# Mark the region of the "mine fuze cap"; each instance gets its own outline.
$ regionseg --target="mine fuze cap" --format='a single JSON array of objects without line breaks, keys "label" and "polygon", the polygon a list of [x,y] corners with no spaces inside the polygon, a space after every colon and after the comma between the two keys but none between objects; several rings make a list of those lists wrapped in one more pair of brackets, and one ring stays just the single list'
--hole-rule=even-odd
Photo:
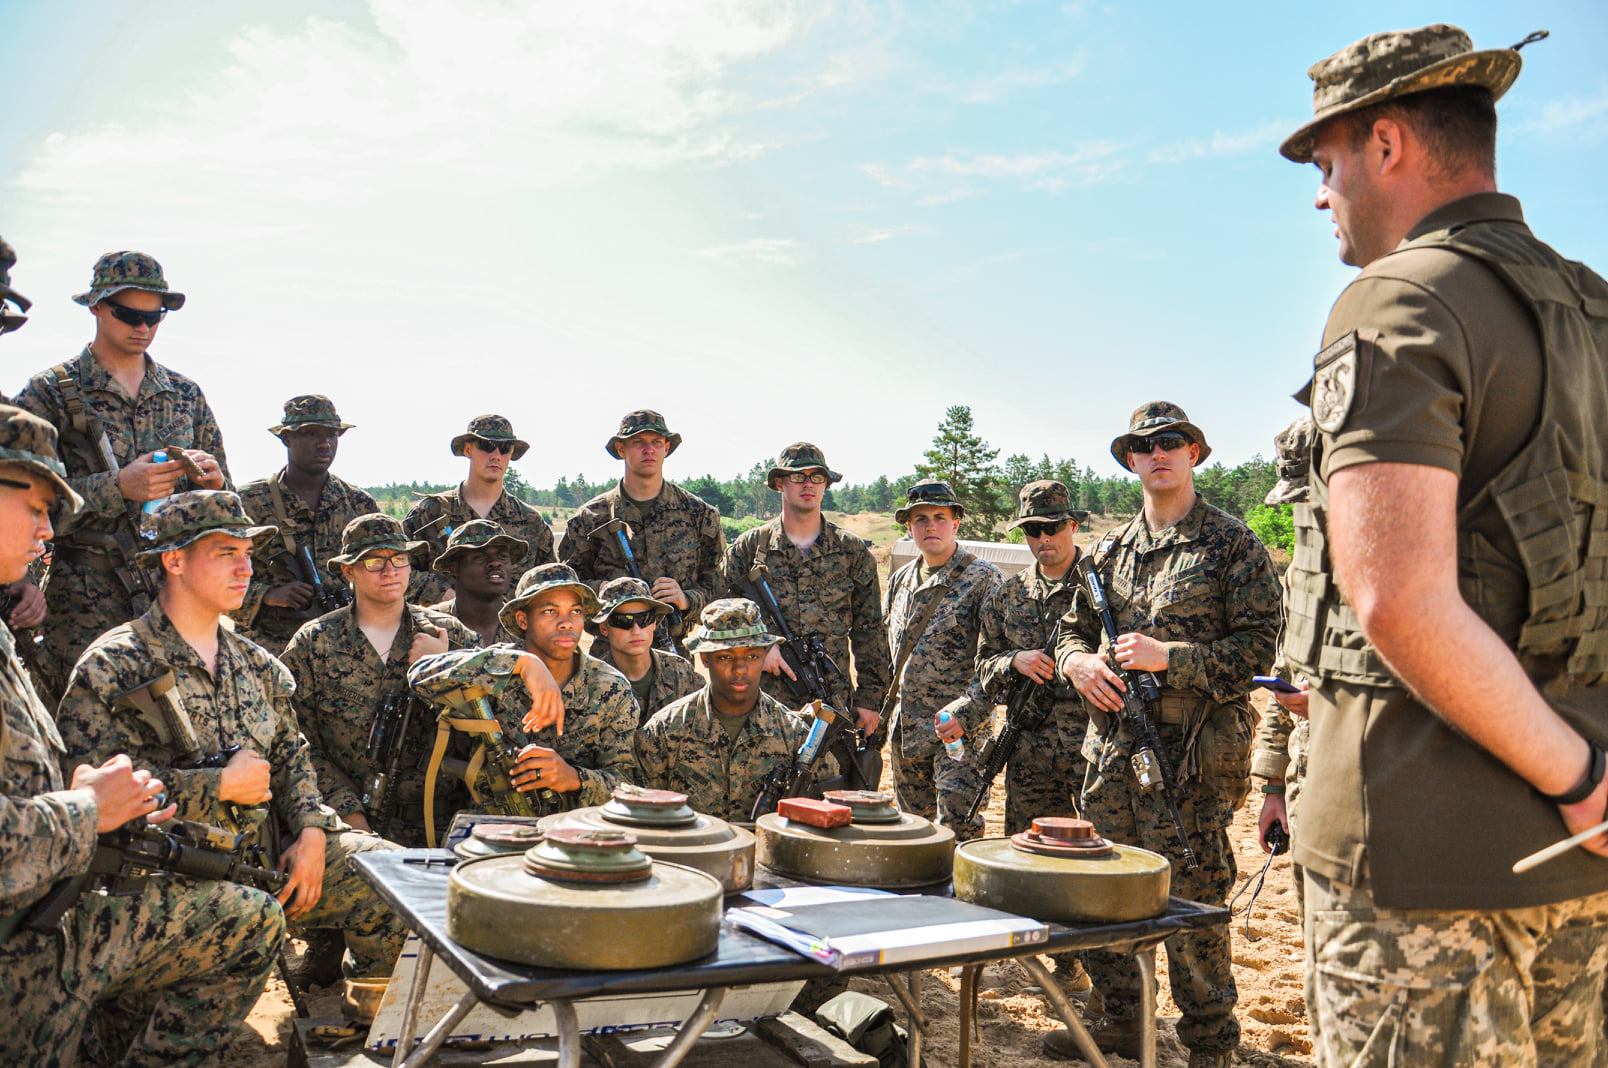
[{"label": "mine fuze cap", "polygon": [[64,507],[61,516],[74,514],[83,508],[84,502],[66,481],[66,469],[57,456],[57,432],[51,424],[33,414],[9,405],[0,405],[0,464],[19,465],[50,481]]},{"label": "mine fuze cap", "polygon": [[665,437],[668,442],[666,456],[674,452],[682,442],[681,435],[670,431],[663,415],[653,410],[643,409],[627,413],[621,420],[618,432],[609,439],[605,447],[607,452],[616,459],[623,459],[618,449],[618,443],[645,432],[655,432]]},{"label": "mine fuze cap", "polygon": [[1110,454],[1127,469],[1132,470],[1128,460],[1131,438],[1147,438],[1166,433],[1178,433],[1201,448],[1193,466],[1199,466],[1210,454],[1211,450],[1201,430],[1189,420],[1187,415],[1181,407],[1166,401],[1154,401],[1135,409],[1131,416],[1129,430],[1112,441]]},{"label": "mine fuze cap", "polygon": [[746,598],[723,598],[710,602],[700,613],[700,630],[685,642],[690,652],[704,653],[735,649],[767,648],[780,643],[784,639],[770,634],[758,605]]},{"label": "mine fuze cap", "polygon": [[590,616],[596,614],[600,606],[596,594],[568,564],[554,562],[542,565],[528,571],[520,578],[515,594],[499,611],[499,619],[503,627],[514,634],[522,634],[523,630],[515,619],[515,612],[524,608],[541,595],[552,590],[569,590],[579,597],[584,611]]},{"label": "mine fuze cap", "polygon": [[479,439],[499,445],[508,444],[512,446],[511,459],[516,461],[523,457],[529,448],[529,444],[515,435],[511,422],[506,417],[495,414],[484,414],[470,420],[466,433],[455,436],[451,441],[451,450],[455,456],[464,456],[464,446],[471,440]]},{"label": "mine fuze cap", "polygon": [[323,395],[300,395],[285,402],[282,422],[267,429],[277,437],[282,437],[284,432],[298,429],[305,426],[320,426],[335,429],[342,434],[354,425],[342,422],[330,398]]},{"label": "mine fuze cap", "polygon": [[782,450],[766,477],[767,486],[774,489],[779,478],[788,474],[820,469],[827,477],[829,484],[841,481],[842,476],[827,465],[822,450],[809,442],[797,442]]},{"label": "mine fuze cap", "polygon": [[349,521],[342,533],[341,553],[328,559],[327,566],[332,572],[341,565],[354,564],[369,552],[384,549],[411,554],[428,547],[428,542],[409,539],[400,520],[386,514],[377,512],[361,515]]},{"label": "mine fuze cap", "polygon": [[[16,253],[12,246],[0,237],[0,304],[9,301],[17,306],[20,311],[25,312],[30,308],[32,302],[10,287],[10,271],[17,261]],[[15,329],[23,320],[23,316],[6,316],[7,320],[16,319],[16,325],[8,324],[5,329]]]},{"label": "mine fuze cap", "polygon": [[516,563],[524,559],[528,552],[529,546],[527,542],[506,533],[499,523],[490,520],[473,519],[456,528],[449,536],[445,550],[436,558],[432,566],[434,570],[446,572],[452,563],[470,552],[502,545],[508,549],[510,563]]},{"label": "mine fuze cap", "polygon": [[1311,415],[1303,415],[1281,431],[1275,438],[1277,457],[1275,466],[1280,480],[1266,496],[1265,503],[1269,505],[1292,504],[1306,502],[1309,497],[1309,480],[1311,456],[1316,434]]},{"label": "mine fuze cap", "polygon": [[1080,525],[1087,521],[1090,515],[1089,511],[1073,508],[1069,489],[1065,484],[1054,480],[1040,480],[1024,485],[1019,494],[1019,516],[1007,525],[1007,529],[1015,529],[1028,522],[1055,522],[1063,520],[1070,520]]},{"label": "mine fuze cap", "polygon": [[1316,132],[1322,124],[1346,113],[1418,92],[1453,86],[1483,86],[1499,99],[1515,81],[1522,65],[1518,49],[1548,35],[1541,30],[1509,48],[1475,51],[1468,33],[1455,26],[1436,24],[1418,29],[1380,33],[1363,38],[1313,65],[1308,72],[1314,83],[1314,118],[1289,136],[1279,148],[1282,155],[1298,164],[1311,162]]},{"label": "mine fuze cap", "polygon": [[157,293],[165,310],[176,310],[182,307],[186,299],[184,294],[170,290],[160,265],[153,257],[136,251],[122,251],[104,254],[95,264],[90,289],[71,298],[76,302],[86,306],[92,306],[107,297],[129,289],[136,289]]},{"label": "mine fuze cap", "polygon": [[143,517],[140,533],[147,543],[136,558],[147,567],[157,567],[162,553],[181,549],[210,534],[221,533],[258,543],[277,532],[277,526],[258,524],[247,515],[238,494],[225,490],[194,490],[171,495],[161,500],[153,512]]},{"label": "mine fuze cap", "polygon": [[911,486],[907,492],[905,504],[895,511],[895,521],[901,525],[907,524],[912,511],[917,506],[931,506],[950,507],[956,519],[963,516],[965,512],[964,506],[947,482],[935,479],[922,479]]}]

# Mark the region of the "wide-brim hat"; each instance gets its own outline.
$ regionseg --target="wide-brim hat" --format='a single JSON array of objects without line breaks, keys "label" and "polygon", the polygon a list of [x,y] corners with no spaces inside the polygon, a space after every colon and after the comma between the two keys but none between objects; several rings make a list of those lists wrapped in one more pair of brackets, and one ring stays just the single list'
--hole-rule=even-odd
[{"label": "wide-brim hat", "polygon": [[60,520],[82,511],[85,502],[67,482],[65,465],[57,458],[57,431],[50,423],[22,409],[0,403],[0,462],[19,465],[47,479],[55,490],[62,507],[54,515]]},{"label": "wide-brim hat", "polygon": [[1065,484],[1055,480],[1038,480],[1023,487],[1019,495],[1019,516],[1007,524],[1007,530],[1013,530],[1027,523],[1043,523],[1070,520],[1081,525],[1091,516],[1089,511],[1072,507],[1070,491]]},{"label": "wide-brim hat", "polygon": [[934,479],[922,479],[911,486],[906,495],[906,502],[895,510],[895,522],[901,525],[907,524],[914,507],[923,506],[948,507],[952,509],[957,520],[965,514],[965,506],[946,482]]},{"label": "wide-brim hat", "polygon": [[1303,415],[1284,428],[1275,438],[1277,458],[1275,466],[1280,479],[1266,497],[1264,503],[1268,505],[1303,503],[1309,499],[1311,454],[1317,433],[1311,415]]},{"label": "wide-brim hat", "polygon": [[464,446],[473,439],[480,439],[500,444],[512,444],[511,460],[518,461],[528,452],[529,443],[515,435],[510,420],[503,416],[494,414],[476,416],[469,422],[467,430],[451,439],[451,450],[454,456],[464,456]]},{"label": "wide-brim hat", "polygon": [[1469,35],[1458,27],[1437,23],[1414,30],[1386,32],[1367,36],[1313,65],[1308,72],[1314,83],[1314,117],[1283,141],[1279,150],[1284,157],[1298,163],[1311,163],[1316,133],[1323,124],[1344,114],[1418,92],[1454,86],[1484,86],[1498,99],[1514,84],[1523,63],[1517,47],[1474,51]]},{"label": "wide-brim hat", "polygon": [[641,603],[646,605],[661,618],[674,611],[674,606],[652,596],[646,583],[631,576],[623,576],[607,582],[598,592],[600,608],[587,624],[586,629],[595,636],[600,632],[601,627],[614,612],[629,603]]},{"label": "wide-brim hat", "polygon": [[437,571],[446,572],[449,564],[472,552],[501,545],[508,548],[510,563],[518,563],[528,555],[529,546],[528,542],[508,534],[494,520],[474,519],[463,524],[453,531],[443,552],[433,561],[432,568]]},{"label": "wide-brim hat", "polygon": [[145,543],[136,559],[146,567],[157,567],[163,553],[182,549],[211,534],[224,533],[236,538],[252,540],[254,547],[277,532],[277,526],[256,523],[246,512],[238,495],[228,490],[194,490],[170,495],[158,502],[154,511],[142,517],[141,535]]},{"label": "wide-brim hat", "polygon": [[341,435],[354,426],[341,420],[331,400],[324,395],[303,395],[292,398],[285,403],[281,422],[267,429],[270,433],[282,439],[283,433],[307,426],[322,426],[337,430]]},{"label": "wide-brim hat", "polygon": [[672,454],[682,442],[681,435],[670,431],[663,415],[655,411],[643,409],[628,413],[622,418],[618,432],[610,437],[605,446],[607,452],[615,459],[623,459],[617,447],[619,442],[646,432],[657,432],[667,439],[666,457]]},{"label": "wide-brim hat", "polygon": [[388,514],[376,512],[361,515],[349,521],[342,533],[342,552],[327,559],[326,563],[330,572],[343,565],[356,563],[367,553],[380,549],[387,549],[412,555],[430,546],[426,541],[409,539],[400,521]]},{"label": "wide-brim hat", "polygon": [[834,484],[842,480],[843,476],[830,468],[825,459],[823,451],[813,444],[806,442],[797,442],[783,449],[766,475],[766,487],[775,488],[778,476],[815,470],[820,470],[827,476],[828,484]]},{"label": "wide-brim hat", "polygon": [[781,643],[784,639],[771,633],[757,604],[747,598],[723,598],[708,603],[700,615],[700,629],[684,641],[689,652],[700,654],[732,649],[765,648]]},{"label": "wide-brim hat", "polygon": [[171,311],[182,307],[186,299],[185,294],[170,290],[160,265],[154,258],[142,253],[127,250],[105,254],[95,263],[90,289],[71,298],[80,305],[91,306],[110,296],[128,289],[138,289],[159,294],[164,309]]},{"label": "wide-brim hat", "polygon": [[1178,433],[1200,446],[1199,454],[1192,466],[1199,466],[1211,454],[1211,449],[1199,427],[1192,423],[1182,408],[1169,402],[1155,401],[1137,408],[1132,414],[1128,431],[1112,440],[1110,450],[1112,455],[1125,469],[1132,470],[1128,460],[1127,439],[1131,437],[1150,437],[1164,433]]},{"label": "wide-brim hat", "polygon": [[577,594],[587,615],[595,615],[600,607],[597,595],[578,575],[571,566],[561,563],[549,563],[529,570],[520,578],[515,594],[499,611],[499,619],[503,627],[513,634],[524,634],[515,619],[515,612],[522,609],[544,593],[554,590],[567,589]]}]

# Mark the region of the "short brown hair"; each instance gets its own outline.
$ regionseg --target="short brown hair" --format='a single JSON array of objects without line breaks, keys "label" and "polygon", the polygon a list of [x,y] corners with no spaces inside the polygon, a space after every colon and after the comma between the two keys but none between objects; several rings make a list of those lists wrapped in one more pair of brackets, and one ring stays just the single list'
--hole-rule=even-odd
[{"label": "short brown hair", "polygon": [[1427,148],[1437,177],[1451,178],[1471,170],[1491,177],[1495,176],[1497,119],[1494,95],[1484,86],[1463,85],[1438,88],[1409,95],[1361,109],[1341,119],[1347,124],[1353,150],[1359,149],[1368,140],[1377,119],[1395,119],[1410,127]]}]

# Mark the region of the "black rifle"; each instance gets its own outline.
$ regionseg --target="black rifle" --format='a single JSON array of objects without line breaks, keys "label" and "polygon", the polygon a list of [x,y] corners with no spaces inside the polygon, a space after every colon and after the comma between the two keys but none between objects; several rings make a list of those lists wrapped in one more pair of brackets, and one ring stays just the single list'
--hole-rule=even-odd
[{"label": "black rifle", "polygon": [[790,763],[778,763],[765,778],[750,814],[751,820],[757,820],[760,816],[775,811],[782,798],[805,796],[811,793],[817,796],[825,789],[841,788],[841,779],[818,780],[817,770],[821,761],[831,748],[833,738],[849,730],[847,717],[821,702],[814,702],[814,718],[809,732]]},{"label": "black rifle", "polygon": [[[1006,692],[1006,724],[999,734],[988,742],[980,755],[982,766],[982,781],[968,808],[963,822],[969,825],[988,797],[993,782],[1011,759],[1024,734],[1038,730],[1048,718],[1053,704],[1044,699],[1044,684],[1026,675],[1015,673],[1012,667],[1013,675]],[[1053,658],[1060,631],[1059,620],[1051,632],[1043,653]]]},{"label": "black rifle", "polygon": [[[594,536],[612,533],[615,537],[630,575],[651,588],[641,571],[629,540],[629,529],[623,520],[613,519],[593,531]],[[679,633],[683,630],[683,618],[678,610],[672,606],[662,625],[655,628],[654,646],[667,652],[677,655],[677,650],[672,632]]]},{"label": "black rifle", "polygon": [[[796,701],[812,702],[831,708],[830,682],[844,677],[819,636],[798,637],[791,631],[768,580],[768,568],[756,566],[737,584],[760,608],[774,630],[783,637],[779,654],[796,677],[790,678],[784,673],[780,676]],[[832,708],[838,718],[823,747],[833,755],[839,767],[839,783],[825,782],[817,786],[818,792],[830,789],[876,790],[877,784],[870,781],[866,769],[871,754],[853,721]]]},{"label": "black rifle", "polygon": [[58,882],[30,911],[23,924],[38,933],[52,931],[84,892],[96,883],[110,896],[139,894],[152,873],[165,871],[194,878],[236,882],[277,895],[288,882],[289,874],[270,869],[257,852],[243,845],[244,836],[198,822],[175,820],[153,826],[140,817],[100,837],[88,871]]},{"label": "black rifle", "polygon": [[[1123,715],[1133,736],[1135,749],[1130,756],[1130,764],[1141,793],[1152,794],[1160,790],[1169,809],[1186,865],[1191,870],[1198,868],[1199,863],[1192,849],[1178,806],[1178,788],[1150,710],[1159,708],[1162,688],[1153,673],[1140,671],[1128,671],[1113,665],[1125,688],[1122,693]],[[1095,568],[1086,568],[1086,584],[1108,640],[1114,648],[1118,634],[1109,604]]]},{"label": "black rifle", "polygon": [[380,764],[380,769],[368,781],[362,803],[374,831],[383,837],[387,836],[391,821],[390,793],[401,765],[414,712],[414,699],[407,693],[388,693],[380,701],[372,724],[365,755],[369,761]]}]

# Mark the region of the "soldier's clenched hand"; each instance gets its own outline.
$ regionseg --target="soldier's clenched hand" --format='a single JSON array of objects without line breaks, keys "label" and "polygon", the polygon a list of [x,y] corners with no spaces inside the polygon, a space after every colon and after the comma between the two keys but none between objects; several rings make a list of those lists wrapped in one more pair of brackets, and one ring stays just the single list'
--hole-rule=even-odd
[{"label": "soldier's clenched hand", "polygon": [[1129,632],[1119,636],[1113,648],[1113,654],[1120,665],[1127,670],[1153,672],[1165,672],[1168,667],[1168,646],[1161,641],[1139,633]]},{"label": "soldier's clenched hand", "polygon": [[271,800],[271,765],[252,749],[243,749],[234,755],[223,769],[219,792],[220,800],[252,805],[259,804]]},{"label": "soldier's clenched hand", "polygon": [[172,815],[177,806],[168,806],[164,813],[158,810],[163,784],[144,769],[135,770],[127,754],[117,754],[98,767],[79,765],[73,771],[71,789],[87,789],[94,795],[97,806],[97,832],[107,833],[138,817],[156,815],[164,819]]},{"label": "soldier's clenched hand", "polygon": [[1019,673],[1041,683],[1049,682],[1054,676],[1054,660],[1041,650],[1019,650],[1012,658],[1012,667]]},{"label": "soldier's clenched hand", "polygon": [[521,750],[511,776],[516,789],[524,793],[539,788],[545,788],[561,793],[577,790],[580,786],[579,774],[553,749],[536,745],[529,745]]},{"label": "soldier's clenched hand", "polygon": [[138,502],[158,500],[172,494],[175,485],[186,469],[182,461],[172,460],[155,464],[152,459],[153,453],[145,453],[121,468],[117,476],[120,493],[127,500]]},{"label": "soldier's clenched hand", "polygon": [[412,639],[408,659],[410,665],[422,657],[448,651],[449,641],[444,631],[421,629]]},{"label": "soldier's clenched hand", "polygon": [[321,898],[325,865],[326,833],[318,828],[305,828],[294,843],[282,852],[278,868],[290,875],[289,881],[276,897],[283,906],[287,918],[294,921],[307,914]]},{"label": "soldier's clenched hand", "polygon": [[295,581],[271,588],[265,593],[263,603],[271,606],[284,607],[299,610],[309,606],[315,593],[314,587],[307,583]]},{"label": "soldier's clenched hand", "polygon": [[1122,681],[1106,662],[1104,657],[1096,653],[1072,653],[1062,661],[1062,673],[1085,699],[1097,708],[1110,712],[1120,712],[1122,708],[1122,694],[1127,689]]}]

